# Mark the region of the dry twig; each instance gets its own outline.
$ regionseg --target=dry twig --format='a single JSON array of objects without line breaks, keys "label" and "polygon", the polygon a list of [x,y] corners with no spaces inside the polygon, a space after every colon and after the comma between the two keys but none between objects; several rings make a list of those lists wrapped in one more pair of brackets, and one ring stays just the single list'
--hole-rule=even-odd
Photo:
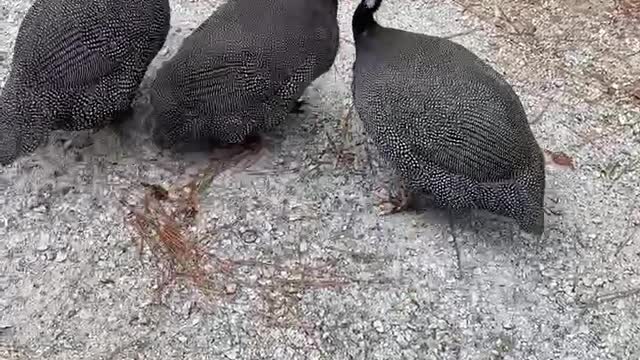
[{"label": "dry twig", "polygon": [[[221,172],[231,168],[224,164],[212,164],[197,178],[189,181],[186,185],[168,189],[156,184],[142,184],[145,190],[141,203],[132,206],[125,204],[129,210],[127,221],[134,230],[139,240],[139,250],[141,255],[146,245],[162,272],[158,296],[172,282],[178,278],[185,278],[207,297],[234,296],[240,287],[257,290],[267,307],[271,317],[284,321],[291,317],[291,309],[299,300],[303,292],[309,289],[335,288],[350,284],[352,280],[336,275],[332,265],[323,263],[320,267],[312,267],[302,264],[298,261],[291,263],[268,263],[255,260],[233,260],[220,258],[214,254],[207,253],[198,244],[194,229],[197,216],[201,212],[199,195],[204,192]],[[255,280],[246,273],[247,268],[262,275]],[[245,156],[233,156],[232,163],[237,164],[245,161]]]}]

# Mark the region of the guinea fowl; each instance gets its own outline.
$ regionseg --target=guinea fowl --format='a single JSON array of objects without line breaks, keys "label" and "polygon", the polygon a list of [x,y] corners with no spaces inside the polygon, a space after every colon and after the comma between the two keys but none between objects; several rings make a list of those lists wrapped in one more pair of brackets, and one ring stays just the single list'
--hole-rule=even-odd
[{"label": "guinea fowl", "polygon": [[[380,26],[373,17],[383,0],[362,0],[351,19],[356,49],[352,88],[354,104],[367,134],[383,156],[396,170],[403,182],[412,194],[429,194],[436,204],[453,212],[468,209],[480,209],[514,219],[523,231],[540,235],[544,229],[543,205],[545,186],[545,174],[543,154],[531,130],[519,98],[501,75],[463,46],[446,39]],[[405,209],[408,202],[405,198],[397,210]]]},{"label": "guinea fowl", "polygon": [[311,82],[329,70],[334,61],[338,48],[337,0],[230,0],[221,6],[191,34],[185,39],[180,49],[159,71],[156,79],[151,87],[153,140],[160,148],[188,147],[194,144],[222,145],[245,144],[260,139],[260,132],[269,130],[282,122],[289,113],[301,111],[299,98]]},{"label": "guinea fowl", "polygon": [[74,130],[99,129],[116,120],[120,120],[131,111],[131,104],[150,63],[163,46],[170,27],[170,6],[167,0],[36,0],[30,8],[20,26],[16,40],[10,72],[0,98],[0,164],[7,165],[15,161],[18,157],[32,152],[46,141],[51,130]]}]

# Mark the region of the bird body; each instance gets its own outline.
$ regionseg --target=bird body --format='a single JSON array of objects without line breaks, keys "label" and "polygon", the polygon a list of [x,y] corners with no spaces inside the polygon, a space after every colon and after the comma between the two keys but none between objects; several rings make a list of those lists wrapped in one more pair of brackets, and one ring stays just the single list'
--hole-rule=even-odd
[{"label": "bird body", "polygon": [[431,194],[438,204],[449,209],[482,209],[515,219],[524,231],[541,233],[544,226],[543,204],[545,181],[543,154],[535,139],[517,95],[501,75],[463,46],[443,38],[379,26],[373,19],[373,13],[379,8],[381,0],[363,0],[354,14],[353,27],[356,50],[352,88],[355,106],[366,131],[381,152],[397,169],[400,175],[414,192]]},{"label": "bird body", "polygon": [[166,148],[203,140],[211,143],[230,144],[242,143],[249,137],[276,126],[295,108],[299,98],[311,82],[331,68],[338,50],[337,0],[228,0],[186,38],[178,52],[160,69],[150,91],[154,115],[153,140],[161,147]]},{"label": "bird body", "polygon": [[79,130],[100,128],[127,112],[150,63],[164,44],[170,25],[170,8],[168,0],[36,0],[29,9],[20,26],[14,47],[11,69],[0,98],[0,164],[12,163],[18,156],[32,152],[45,141],[51,130]]}]

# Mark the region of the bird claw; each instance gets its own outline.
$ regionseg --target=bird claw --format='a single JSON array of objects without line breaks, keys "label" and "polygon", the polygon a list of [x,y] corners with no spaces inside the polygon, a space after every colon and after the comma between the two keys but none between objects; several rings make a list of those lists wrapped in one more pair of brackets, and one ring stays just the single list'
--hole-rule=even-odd
[{"label": "bird claw", "polygon": [[376,193],[376,195],[380,201],[377,205],[379,211],[379,215],[384,216],[393,214],[401,212],[406,210],[409,208],[410,198],[409,194],[403,189],[400,192],[399,196],[391,196],[387,190],[383,190],[384,194]]},{"label": "bird claw", "polygon": [[401,212],[403,209],[397,204],[391,201],[386,201],[378,204],[378,212],[380,216],[385,216],[390,215]]},{"label": "bird claw", "polygon": [[265,149],[263,140],[261,136],[251,136],[246,139],[247,140],[238,146],[242,149],[235,159],[235,168],[245,169],[253,165],[260,159],[264,149]]}]

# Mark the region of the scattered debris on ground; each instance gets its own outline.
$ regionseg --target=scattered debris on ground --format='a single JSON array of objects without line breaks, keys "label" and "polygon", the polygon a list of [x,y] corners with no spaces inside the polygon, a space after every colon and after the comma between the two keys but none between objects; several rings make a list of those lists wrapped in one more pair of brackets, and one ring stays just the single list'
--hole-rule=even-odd
[{"label": "scattered debris on ground", "polygon": [[563,168],[569,168],[573,170],[575,169],[573,158],[563,152],[555,152],[544,148],[543,152],[545,157],[545,164],[548,166],[553,166]]},{"label": "scattered debris on ground", "polygon": [[[265,309],[259,312],[272,326],[290,322],[295,314],[295,306],[304,291],[318,288],[330,289],[348,285],[354,281],[343,277],[339,276],[333,263],[322,263],[318,266],[309,266],[296,261],[284,261],[270,263],[253,259],[238,260],[221,258],[209,252],[200,245],[202,238],[198,233],[196,221],[201,212],[200,203],[200,196],[211,188],[215,178],[225,171],[237,168],[239,164],[246,162],[247,153],[241,153],[225,164],[221,162],[215,162],[198,176],[185,184],[166,188],[161,185],[144,183],[140,184],[144,190],[142,200],[133,206],[123,201],[128,210],[127,222],[137,237],[140,255],[148,248],[153,256],[161,276],[157,294],[158,299],[169,286],[182,279],[199,290],[208,300],[216,300],[233,298],[243,289],[256,290],[264,301]],[[258,277],[247,275],[259,273]]]}]

